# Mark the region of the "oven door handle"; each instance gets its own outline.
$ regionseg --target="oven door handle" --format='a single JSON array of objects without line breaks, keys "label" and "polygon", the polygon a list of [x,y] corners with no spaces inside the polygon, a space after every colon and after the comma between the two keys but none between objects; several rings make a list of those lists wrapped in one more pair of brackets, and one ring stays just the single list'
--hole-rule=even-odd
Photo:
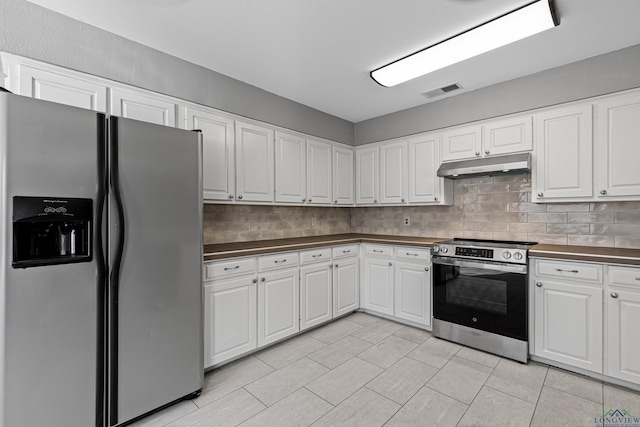
[{"label": "oven door handle", "polygon": [[503,272],[507,272],[523,274],[527,274],[527,265],[517,265],[497,263],[490,263],[479,261],[463,260],[455,258],[445,257],[433,257],[431,262],[435,265],[443,265],[475,268]]}]

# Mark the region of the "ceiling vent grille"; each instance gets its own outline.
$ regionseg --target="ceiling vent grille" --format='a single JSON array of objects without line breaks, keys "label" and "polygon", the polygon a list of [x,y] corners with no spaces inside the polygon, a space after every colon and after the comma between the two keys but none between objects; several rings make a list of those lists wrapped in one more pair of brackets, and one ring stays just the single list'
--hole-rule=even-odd
[{"label": "ceiling vent grille", "polygon": [[463,87],[459,83],[455,83],[439,88],[427,91],[421,94],[427,98],[432,98],[436,97],[441,96],[449,92],[461,89]]}]

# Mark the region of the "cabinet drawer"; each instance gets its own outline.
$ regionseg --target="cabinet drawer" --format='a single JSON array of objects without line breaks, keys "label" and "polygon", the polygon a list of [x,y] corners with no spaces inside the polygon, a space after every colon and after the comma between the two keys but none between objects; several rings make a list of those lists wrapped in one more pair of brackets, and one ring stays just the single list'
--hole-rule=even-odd
[{"label": "cabinet drawer", "polygon": [[636,288],[640,291],[640,268],[627,267],[609,266],[608,269],[608,284],[615,286],[631,287]]},{"label": "cabinet drawer", "polygon": [[353,244],[351,245],[345,245],[339,246],[332,248],[333,259],[337,259],[351,257],[359,255],[359,244]]},{"label": "cabinet drawer", "polygon": [[288,267],[297,266],[299,257],[297,252],[288,252],[284,253],[279,253],[272,255],[259,256],[258,261],[258,269],[260,272],[283,268]]},{"label": "cabinet drawer", "polygon": [[326,261],[331,261],[331,248],[320,248],[317,249],[300,252],[300,264],[303,265],[317,262]]},{"label": "cabinet drawer", "polygon": [[567,278],[589,282],[598,283],[602,283],[603,272],[602,269],[602,265],[596,264],[566,262],[548,261],[537,260],[535,269],[536,275],[558,278]]},{"label": "cabinet drawer", "polygon": [[377,245],[363,245],[363,250],[366,255],[379,256],[384,257],[393,258],[393,246]]},{"label": "cabinet drawer", "polygon": [[407,247],[396,247],[396,258],[405,260],[430,261],[430,249],[419,248]]},{"label": "cabinet drawer", "polygon": [[241,258],[205,263],[204,268],[204,280],[216,280],[228,277],[238,276],[244,274],[248,274],[255,273],[256,263],[255,257],[249,258]]}]

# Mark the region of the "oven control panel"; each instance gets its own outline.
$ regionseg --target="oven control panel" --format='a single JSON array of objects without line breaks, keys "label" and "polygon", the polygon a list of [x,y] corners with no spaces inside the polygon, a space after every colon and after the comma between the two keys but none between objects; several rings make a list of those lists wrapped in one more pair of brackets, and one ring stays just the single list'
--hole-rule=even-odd
[{"label": "oven control panel", "polygon": [[526,264],[526,250],[506,248],[493,248],[474,246],[461,246],[450,244],[441,244],[433,245],[432,250],[434,255],[482,260],[497,262],[503,262],[519,264]]}]

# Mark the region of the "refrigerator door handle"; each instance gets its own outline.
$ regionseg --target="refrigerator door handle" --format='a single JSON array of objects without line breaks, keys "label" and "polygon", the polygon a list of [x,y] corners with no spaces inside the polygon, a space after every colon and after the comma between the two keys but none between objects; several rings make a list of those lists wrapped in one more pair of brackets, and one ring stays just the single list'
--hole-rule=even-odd
[{"label": "refrigerator door handle", "polygon": [[104,226],[104,213],[106,208],[108,179],[107,162],[107,139],[106,118],[104,114],[98,113],[97,118],[98,123],[97,128],[98,132],[97,139],[98,148],[97,169],[97,191],[95,211],[94,238],[95,261],[97,269],[97,348],[96,413],[96,427],[104,426],[105,390],[105,378],[106,362],[104,356],[106,343],[105,330],[106,314],[105,309],[107,274],[106,270],[105,247],[103,236]]},{"label": "refrigerator door handle", "polygon": [[121,264],[123,256],[125,236],[125,218],[119,180],[118,135],[118,121],[116,117],[110,116],[109,121],[110,177],[110,187],[115,206],[117,226],[117,232],[115,254],[110,271],[110,284],[111,312],[109,324],[110,336],[110,371],[109,375],[110,381],[109,387],[110,413],[110,425],[118,424],[118,317],[119,283]]}]

